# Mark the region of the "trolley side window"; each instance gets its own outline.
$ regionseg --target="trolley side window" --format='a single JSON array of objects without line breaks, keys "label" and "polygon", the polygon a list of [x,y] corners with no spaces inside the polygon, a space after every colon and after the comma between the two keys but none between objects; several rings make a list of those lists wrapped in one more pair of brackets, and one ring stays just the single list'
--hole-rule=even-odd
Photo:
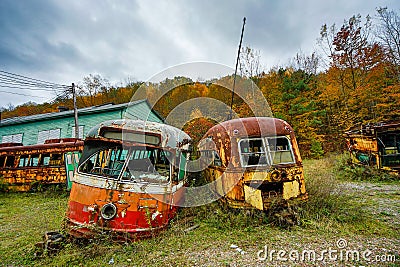
[{"label": "trolley side window", "polygon": [[32,155],[24,155],[20,156],[19,160],[18,167],[22,168],[23,167],[37,167],[39,164],[39,154],[36,154]]},{"label": "trolley side window", "polygon": [[201,152],[200,150],[201,156],[201,161],[202,167],[204,164],[205,168],[207,166],[222,166],[222,161],[217,151],[213,150],[202,150]]},{"label": "trolley side window", "polygon": [[50,154],[43,154],[41,158],[41,165],[45,166],[49,166],[50,164]]},{"label": "trolley side window", "polygon": [[15,156],[7,156],[6,159],[5,167],[11,167],[11,168],[15,167]]},{"label": "trolley side window", "polygon": [[249,166],[266,165],[268,164],[267,159],[267,154],[265,149],[264,140],[260,138],[258,139],[243,139],[239,141],[239,145],[241,162],[243,167]]},{"label": "trolley side window", "polygon": [[18,167],[24,167],[28,166],[28,164],[29,156],[25,155],[24,156],[20,156],[19,163],[18,162]]},{"label": "trolley side window", "polygon": [[61,166],[63,163],[63,158],[62,154],[51,154],[50,156],[49,165],[52,166]]},{"label": "trolley side window", "polygon": [[176,158],[175,165],[176,165],[175,168],[176,179],[174,179],[178,182],[182,181],[185,177],[187,160],[187,154],[183,152],[178,154]]},{"label": "trolley side window", "polygon": [[387,134],[382,134],[378,137],[380,141],[381,142],[378,142],[380,150],[382,157],[382,166],[391,167],[395,167],[400,165],[400,134],[398,133],[391,133]]},{"label": "trolley side window", "polygon": [[6,158],[6,156],[0,156],[0,168],[3,168],[5,164]]},{"label": "trolley side window", "polygon": [[29,163],[29,166],[36,167],[39,165],[39,155],[37,154],[33,155],[31,155]]}]

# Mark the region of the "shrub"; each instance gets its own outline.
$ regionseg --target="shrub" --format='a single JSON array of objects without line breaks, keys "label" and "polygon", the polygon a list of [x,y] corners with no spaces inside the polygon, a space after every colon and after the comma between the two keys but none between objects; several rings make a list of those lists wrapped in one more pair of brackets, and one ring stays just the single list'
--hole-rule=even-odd
[{"label": "shrub", "polygon": [[336,164],[334,168],[340,179],[354,181],[359,181],[382,182],[386,182],[397,181],[399,180],[399,176],[391,173],[385,170],[379,169],[373,166],[359,165],[351,163],[350,154],[347,152],[337,156]]},{"label": "shrub", "polygon": [[363,218],[359,204],[353,202],[350,195],[341,194],[340,182],[332,170],[334,166],[335,156],[331,155],[317,162],[313,161],[313,165],[308,166],[308,170],[305,177],[307,191],[309,196],[309,200],[299,205],[300,219],[303,224],[306,224],[312,221],[317,223],[322,219],[332,219],[338,222],[348,222],[356,220],[362,220]]},{"label": "shrub", "polygon": [[320,141],[314,139],[311,144],[310,153],[311,158],[318,159],[322,158],[322,157],[324,154],[324,150],[323,150],[321,142],[318,142]]}]

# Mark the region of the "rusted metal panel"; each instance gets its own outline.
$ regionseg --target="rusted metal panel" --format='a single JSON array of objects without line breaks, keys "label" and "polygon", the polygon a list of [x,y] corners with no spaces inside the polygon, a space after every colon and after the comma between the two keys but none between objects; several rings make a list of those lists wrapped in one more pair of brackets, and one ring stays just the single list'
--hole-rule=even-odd
[{"label": "rusted metal panel", "polygon": [[[199,151],[206,154],[210,151],[215,151],[221,159],[223,166],[214,166],[210,160],[203,160],[211,164],[204,171],[205,178],[211,182],[215,182],[216,190],[230,206],[238,208],[251,207],[262,210],[268,209],[271,202],[278,198],[288,201],[297,200],[306,200],[308,196],[306,191],[301,157],[293,129],[287,122],[274,118],[255,117],[236,119],[223,122],[211,128],[199,143]],[[250,164],[251,158],[256,162]],[[254,146],[250,148],[252,141]]]},{"label": "rusted metal panel", "polygon": [[351,154],[352,163],[373,166],[382,169],[393,171],[399,174],[400,172],[400,122],[382,122],[375,124],[362,125],[352,128],[344,134],[348,150]]},{"label": "rusted metal panel", "polygon": [[244,187],[245,202],[256,208],[256,209],[263,210],[264,207],[263,202],[262,195],[262,191],[255,188],[249,186],[245,184]]}]

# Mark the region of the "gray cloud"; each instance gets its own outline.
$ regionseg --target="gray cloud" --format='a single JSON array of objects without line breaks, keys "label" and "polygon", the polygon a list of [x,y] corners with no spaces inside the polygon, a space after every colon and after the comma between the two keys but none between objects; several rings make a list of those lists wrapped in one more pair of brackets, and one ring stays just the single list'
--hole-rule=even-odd
[{"label": "gray cloud", "polygon": [[[110,80],[117,82],[129,78],[144,80],[170,66],[193,61],[211,61],[234,67],[241,27],[242,17],[247,16],[244,44],[260,51],[262,63],[267,69],[277,65],[284,64],[300,50],[309,53],[315,49],[315,42],[322,24],[339,24],[354,14],[373,15],[377,6],[387,6],[391,9],[398,10],[400,3],[395,0],[368,1],[360,0],[350,1],[346,0],[326,1],[313,0],[293,1],[288,0],[272,1],[240,0],[204,1],[185,0],[167,1],[134,1],[124,0],[114,1],[100,0],[74,1],[38,0],[27,1],[1,0],[0,5],[0,69],[52,82],[67,84],[80,81],[85,76],[92,73],[97,73]],[[27,97],[21,97],[0,92],[0,107],[11,103],[16,105],[27,101]],[[41,98],[32,98],[32,101],[41,102]],[[48,99],[55,96],[50,94]]]}]

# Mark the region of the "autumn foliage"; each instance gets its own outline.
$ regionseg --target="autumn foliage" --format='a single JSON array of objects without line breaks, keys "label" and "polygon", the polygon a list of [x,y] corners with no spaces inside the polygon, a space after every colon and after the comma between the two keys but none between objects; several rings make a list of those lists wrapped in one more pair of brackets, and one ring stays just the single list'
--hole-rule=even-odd
[{"label": "autumn foliage", "polygon": [[[295,131],[302,154],[307,157],[319,157],[325,152],[343,149],[343,132],[353,125],[400,119],[400,80],[399,67],[391,55],[394,51],[388,51],[388,47],[381,43],[369,40],[368,35],[370,28],[369,17],[364,25],[360,16],[353,16],[338,29],[324,25],[321,30],[321,42],[328,45],[328,67],[317,73],[317,61],[315,55],[302,58],[296,57],[298,64],[274,68],[266,72],[252,74],[245,78],[254,84],[253,90],[259,90],[267,101],[274,116],[285,120],[291,124]],[[116,104],[129,102],[137,91],[144,88],[136,97],[146,98],[154,105],[154,109],[169,121],[184,121],[182,127],[197,142],[216,121],[209,118],[205,113],[214,112],[224,119],[228,118],[229,112],[216,110],[212,104],[207,110],[202,110],[201,101],[196,99],[213,99],[228,106],[232,105],[234,111],[241,117],[254,116],[253,112],[248,105],[249,101],[257,101],[247,89],[243,93],[247,99],[240,98],[237,94],[231,104],[231,91],[218,84],[222,81],[232,85],[233,75],[203,82],[196,82],[186,77],[177,77],[156,83],[133,82],[125,86],[110,86],[106,80],[94,75],[84,78],[79,88],[78,107],[92,106],[112,102]],[[72,108],[72,98],[68,96],[58,98],[51,103],[37,104],[31,102],[17,107],[3,110],[2,117],[23,116],[54,111],[60,105]],[[245,87],[246,81],[237,83],[238,90]],[[184,104],[192,100],[194,104],[185,107]]]}]

